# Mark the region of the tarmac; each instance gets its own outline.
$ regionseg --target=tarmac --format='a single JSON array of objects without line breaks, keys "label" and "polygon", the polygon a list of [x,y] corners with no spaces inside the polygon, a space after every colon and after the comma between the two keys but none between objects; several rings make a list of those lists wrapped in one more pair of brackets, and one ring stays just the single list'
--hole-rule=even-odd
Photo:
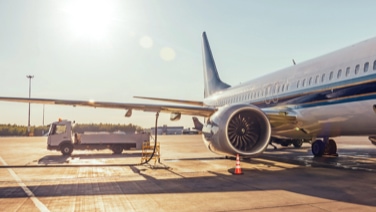
[{"label": "tarmac", "polygon": [[242,159],[240,164],[243,175],[233,175],[236,160],[211,153],[204,145],[199,135],[176,135],[172,136],[158,136],[161,149],[161,161],[153,160],[144,165],[139,165],[141,158],[141,151],[128,151],[116,156],[110,150],[96,151],[74,151],[72,156],[62,156],[60,152],[46,150],[46,137],[0,137],[0,211],[169,211],[376,211],[376,148],[365,137],[341,137],[336,139],[339,157],[314,158],[310,152],[310,144],[305,143],[301,149],[279,146],[276,151],[270,146],[260,158]]}]

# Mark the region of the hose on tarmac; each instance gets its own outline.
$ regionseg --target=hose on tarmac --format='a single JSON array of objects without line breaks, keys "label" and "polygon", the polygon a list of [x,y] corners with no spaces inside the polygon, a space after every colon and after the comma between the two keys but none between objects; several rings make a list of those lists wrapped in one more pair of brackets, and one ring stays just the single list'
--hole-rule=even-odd
[{"label": "hose on tarmac", "polygon": [[[149,158],[143,162],[142,162],[139,164],[134,164],[137,165],[143,165],[148,163],[154,156],[156,150],[157,142],[157,129],[159,114],[159,110],[156,114],[155,125],[155,131],[154,133],[155,137],[154,142],[154,146],[153,151]],[[132,166],[131,164],[130,166]]]}]

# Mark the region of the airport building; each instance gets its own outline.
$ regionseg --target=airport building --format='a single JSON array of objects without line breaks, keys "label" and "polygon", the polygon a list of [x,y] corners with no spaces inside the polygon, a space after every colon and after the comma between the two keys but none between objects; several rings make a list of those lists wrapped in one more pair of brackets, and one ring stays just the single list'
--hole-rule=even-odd
[{"label": "airport building", "polygon": [[[157,127],[157,134],[160,135],[179,135],[183,134],[184,128],[183,126],[170,126],[165,125]],[[155,130],[155,127],[152,127],[151,129],[151,133],[154,134]]]}]

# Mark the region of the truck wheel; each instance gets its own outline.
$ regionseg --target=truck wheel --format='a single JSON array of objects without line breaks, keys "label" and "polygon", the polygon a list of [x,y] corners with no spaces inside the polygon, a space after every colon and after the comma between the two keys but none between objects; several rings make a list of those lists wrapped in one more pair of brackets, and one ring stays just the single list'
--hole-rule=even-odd
[{"label": "truck wheel", "polygon": [[113,145],[112,148],[113,153],[116,154],[121,154],[123,150],[123,149],[122,145]]},{"label": "truck wheel", "polygon": [[70,144],[65,144],[61,145],[60,149],[62,154],[65,155],[71,155],[71,154],[73,151],[73,146]]}]

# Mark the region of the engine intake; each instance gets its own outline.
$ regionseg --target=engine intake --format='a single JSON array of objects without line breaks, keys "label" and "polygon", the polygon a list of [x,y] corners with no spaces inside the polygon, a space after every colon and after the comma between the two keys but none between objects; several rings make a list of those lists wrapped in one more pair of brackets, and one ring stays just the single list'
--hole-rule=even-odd
[{"label": "engine intake", "polygon": [[262,153],[267,146],[271,135],[271,129],[269,121],[265,114],[258,108],[256,106],[244,104],[240,104],[236,105],[232,105],[222,108],[211,116],[203,130],[203,134],[204,140],[210,150],[218,154],[233,155],[239,154],[243,156],[255,156]]}]

